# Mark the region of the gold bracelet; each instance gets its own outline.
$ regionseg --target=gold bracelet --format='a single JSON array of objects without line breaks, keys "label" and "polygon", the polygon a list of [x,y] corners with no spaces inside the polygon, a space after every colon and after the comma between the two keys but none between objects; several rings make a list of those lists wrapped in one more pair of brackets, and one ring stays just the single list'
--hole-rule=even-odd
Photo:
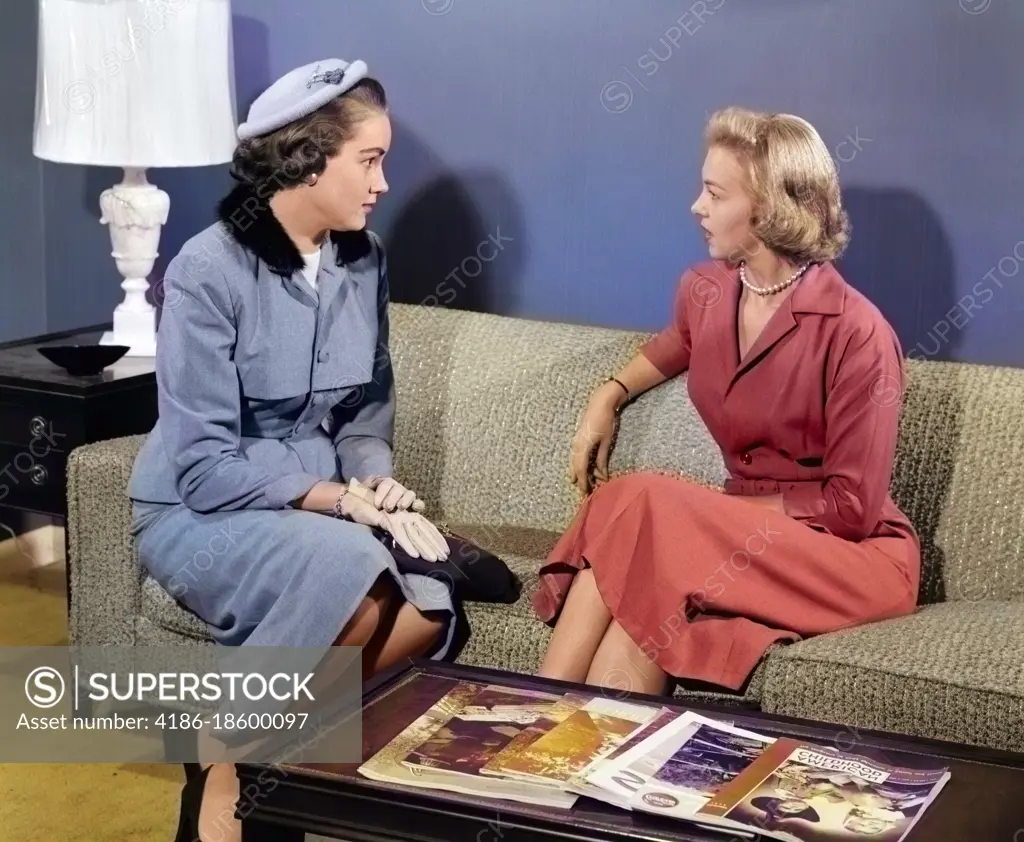
[{"label": "gold bracelet", "polygon": [[630,392],[626,385],[620,380],[616,377],[609,377],[606,382],[615,382],[622,388],[625,393],[627,402],[631,401],[632,397]]}]

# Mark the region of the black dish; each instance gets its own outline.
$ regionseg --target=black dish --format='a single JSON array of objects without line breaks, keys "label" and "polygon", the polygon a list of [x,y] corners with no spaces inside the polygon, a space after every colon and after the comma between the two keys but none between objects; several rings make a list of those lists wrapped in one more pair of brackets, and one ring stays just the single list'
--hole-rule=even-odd
[{"label": "black dish", "polygon": [[88,376],[100,373],[103,369],[117,361],[128,352],[130,346],[116,345],[73,345],[55,345],[38,347],[38,351],[51,362],[64,369],[73,376]]}]

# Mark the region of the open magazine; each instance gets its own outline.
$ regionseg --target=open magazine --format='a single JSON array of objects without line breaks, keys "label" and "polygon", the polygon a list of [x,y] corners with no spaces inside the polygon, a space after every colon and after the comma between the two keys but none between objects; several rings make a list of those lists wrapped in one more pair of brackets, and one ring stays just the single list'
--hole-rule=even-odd
[{"label": "open magazine", "polygon": [[760,836],[790,842],[868,838],[882,842],[903,841],[949,779],[948,768],[923,765],[934,760],[916,755],[890,754],[864,747],[848,753],[829,746],[764,735],[689,711],[621,701],[579,692],[559,695],[461,681],[358,769],[366,778],[568,810],[583,796],[626,810],[662,815],[740,837]]},{"label": "open magazine", "polygon": [[701,821],[721,821],[788,842],[805,842],[869,837],[880,842],[897,842],[907,836],[950,777],[946,768],[910,768],[893,766],[868,748],[855,754],[785,738],[776,741],[729,783],[719,789],[695,814]]}]

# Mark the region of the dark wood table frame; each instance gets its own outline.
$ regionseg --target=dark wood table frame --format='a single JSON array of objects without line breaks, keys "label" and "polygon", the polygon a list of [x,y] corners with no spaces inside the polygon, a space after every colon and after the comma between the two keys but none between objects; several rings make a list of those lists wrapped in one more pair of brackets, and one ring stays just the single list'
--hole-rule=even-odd
[{"label": "dark wood table frame", "polygon": [[[354,842],[547,842],[557,840],[621,842],[632,839],[696,842],[741,838],[705,830],[684,822],[623,810],[583,798],[569,811],[547,810],[511,802],[481,801],[457,795],[380,783],[354,775],[321,775],[299,766],[282,766],[283,773],[265,765],[237,764],[242,794],[235,816],[242,819],[246,841],[299,842],[307,832]],[[768,714],[750,708],[679,704],[680,700],[629,693],[622,698],[731,718],[736,725],[776,736],[792,736],[855,751],[857,745],[933,756],[940,765],[949,765],[953,776],[910,834],[908,842],[1024,842],[1024,754],[890,734]],[[595,693],[595,688],[501,671],[413,660],[375,678],[364,688],[363,705],[395,684],[410,669],[453,678],[562,692],[573,690]]]}]

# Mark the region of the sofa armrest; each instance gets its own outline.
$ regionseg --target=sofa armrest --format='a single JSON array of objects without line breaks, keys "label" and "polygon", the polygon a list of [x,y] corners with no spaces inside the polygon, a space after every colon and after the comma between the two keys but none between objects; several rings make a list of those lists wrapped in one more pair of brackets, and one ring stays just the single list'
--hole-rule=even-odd
[{"label": "sofa armrest", "polygon": [[68,462],[67,491],[68,516],[67,521],[68,563],[70,590],[69,643],[75,646],[98,645],[135,645],[135,618],[140,614],[142,577],[137,562],[131,530],[131,504],[126,492],[135,457],[146,436],[139,435],[113,439],[82,446],[71,451]]}]

